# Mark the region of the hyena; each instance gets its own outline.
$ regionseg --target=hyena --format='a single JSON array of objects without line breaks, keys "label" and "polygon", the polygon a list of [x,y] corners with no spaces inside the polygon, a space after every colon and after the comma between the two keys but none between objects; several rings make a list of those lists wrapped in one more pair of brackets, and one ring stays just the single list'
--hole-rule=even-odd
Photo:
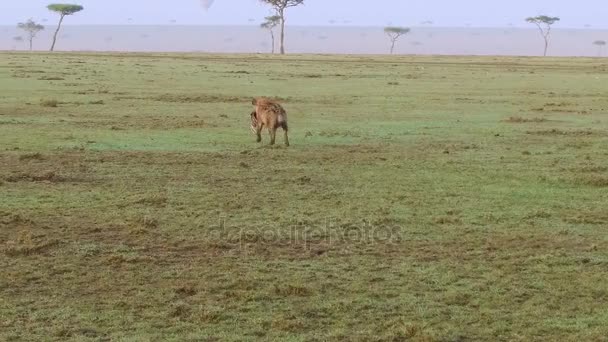
[{"label": "hyena", "polygon": [[251,129],[257,136],[257,142],[261,142],[261,132],[264,127],[268,129],[270,136],[270,145],[274,145],[275,142],[276,132],[280,126],[284,132],[284,141],[286,146],[289,146],[287,116],[287,114],[284,108],[276,101],[266,98],[254,98],[252,102],[255,108],[253,112],[250,114],[251,118]]}]

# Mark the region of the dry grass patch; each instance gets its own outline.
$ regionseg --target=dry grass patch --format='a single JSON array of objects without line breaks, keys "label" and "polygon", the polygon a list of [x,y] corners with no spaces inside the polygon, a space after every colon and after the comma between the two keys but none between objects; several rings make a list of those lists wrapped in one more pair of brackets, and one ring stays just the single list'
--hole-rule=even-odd
[{"label": "dry grass patch", "polygon": [[271,325],[272,329],[274,329],[285,332],[296,333],[304,331],[306,326],[304,321],[297,317],[293,315],[284,315],[273,319]]},{"label": "dry grass patch", "polygon": [[41,161],[39,160],[44,160],[44,158],[42,154],[38,152],[34,152],[36,153],[29,153],[23,154],[19,156],[19,160],[22,161],[36,160]]},{"label": "dry grass patch", "polygon": [[608,172],[608,167],[604,166],[592,165],[587,165],[589,166],[584,166],[579,168],[575,168],[571,170],[575,172],[586,173],[603,173]]},{"label": "dry grass patch", "polygon": [[205,94],[201,95],[168,94],[164,94],[152,98],[153,100],[162,102],[177,103],[248,103],[252,100],[248,97],[244,97],[219,95],[209,95]]},{"label": "dry grass patch", "polygon": [[9,224],[33,224],[33,220],[30,219],[20,214],[5,212],[0,212],[0,223],[8,225]]},{"label": "dry grass patch", "polygon": [[531,131],[527,131],[526,133],[531,135],[552,136],[570,136],[574,137],[595,136],[608,136],[608,132],[590,129],[583,129],[563,130],[554,128],[554,129],[543,130]]},{"label": "dry grass patch", "polygon": [[540,117],[529,118],[525,118],[520,116],[512,116],[508,118],[501,121],[503,122],[512,123],[538,123],[550,121],[548,119]]},{"label": "dry grass patch", "polygon": [[576,183],[579,184],[591,186],[596,187],[608,187],[608,176],[599,174],[590,174],[586,175],[580,176],[576,179]]},{"label": "dry grass patch", "polygon": [[43,107],[47,107],[54,108],[58,107],[59,103],[61,103],[57,100],[53,99],[45,99],[40,101],[40,105]]},{"label": "dry grass patch", "polygon": [[307,297],[312,295],[312,290],[304,286],[298,285],[289,284],[287,285],[275,285],[274,289],[274,293],[279,296],[284,297],[293,297],[291,296],[300,297]]},{"label": "dry grass patch", "polygon": [[44,240],[41,238],[34,237],[32,233],[28,231],[22,231],[15,240],[10,240],[6,242],[3,248],[4,253],[8,256],[14,257],[17,256],[27,256],[42,253],[48,249],[59,244],[59,241],[54,239],[48,240]]},{"label": "dry grass patch", "polygon": [[45,171],[38,173],[18,173],[4,177],[5,181],[10,183],[21,182],[43,182],[58,183],[76,181],[76,179],[59,174],[54,171]]},{"label": "dry grass patch", "polygon": [[141,198],[135,201],[136,204],[141,204],[151,206],[161,207],[165,207],[168,201],[168,197],[166,195],[162,194],[153,194]]},{"label": "dry grass patch", "polygon": [[39,77],[38,80],[51,81],[60,81],[65,80],[65,78],[57,76],[41,76],[43,77]]},{"label": "dry grass patch", "polygon": [[563,221],[568,223],[575,224],[587,224],[602,225],[608,223],[608,212],[602,211],[584,211],[576,213],[571,216],[563,218]]}]

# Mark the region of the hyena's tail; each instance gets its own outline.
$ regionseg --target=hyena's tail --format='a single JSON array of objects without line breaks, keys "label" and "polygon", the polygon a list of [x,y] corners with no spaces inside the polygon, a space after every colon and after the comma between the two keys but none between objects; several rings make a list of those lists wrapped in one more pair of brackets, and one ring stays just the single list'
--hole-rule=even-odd
[{"label": "hyena's tail", "polygon": [[277,118],[278,122],[278,124],[283,130],[287,131],[288,129],[288,125],[286,116],[283,112],[282,114],[279,114]]},{"label": "hyena's tail", "polygon": [[250,115],[251,119],[250,128],[253,133],[257,133],[257,129],[258,123],[256,111],[253,111]]}]

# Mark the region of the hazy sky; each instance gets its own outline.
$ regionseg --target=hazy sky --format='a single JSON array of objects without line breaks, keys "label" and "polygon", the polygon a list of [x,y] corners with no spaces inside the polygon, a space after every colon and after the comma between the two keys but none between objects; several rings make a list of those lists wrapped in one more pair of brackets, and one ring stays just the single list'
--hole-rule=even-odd
[{"label": "hazy sky", "polygon": [[[540,14],[559,16],[563,19],[556,27],[583,28],[587,25],[594,28],[608,28],[608,1],[602,0],[451,0],[306,0],[304,6],[289,10],[288,25],[366,25],[381,26],[387,25],[420,26],[423,22],[432,21],[435,26],[505,27],[512,25],[518,27],[528,26],[523,19],[528,16]],[[66,1],[84,5],[85,11],[67,19],[66,24],[171,24],[206,25],[239,24],[243,25],[259,23],[262,17],[269,14],[269,9],[257,0],[216,0],[207,12],[201,7],[201,0],[72,0]],[[45,9],[50,0],[1,0],[0,24],[11,25],[31,17],[50,25],[56,22],[56,17]]]}]

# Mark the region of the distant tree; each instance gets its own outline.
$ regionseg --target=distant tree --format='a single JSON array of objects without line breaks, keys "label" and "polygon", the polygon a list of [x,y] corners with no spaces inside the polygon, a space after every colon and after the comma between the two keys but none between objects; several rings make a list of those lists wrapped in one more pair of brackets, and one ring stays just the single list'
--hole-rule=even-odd
[{"label": "distant tree", "polygon": [[604,47],[607,43],[606,41],[602,40],[597,40],[592,43],[597,46],[598,46],[598,56],[600,56],[600,58],[603,54],[603,51]]},{"label": "distant tree", "polygon": [[[22,36],[16,36],[12,38],[15,43],[18,44],[23,42],[24,40]],[[16,50],[17,49],[17,45],[13,45],[13,50]]]},{"label": "distant tree", "polygon": [[51,46],[50,51],[54,51],[55,43],[56,45],[57,36],[60,30],[63,21],[65,16],[69,16],[81,11],[85,8],[81,5],[67,4],[51,4],[47,6],[47,9],[60,15],[60,19],[56,30],[53,37],[53,41]]},{"label": "distant tree", "polygon": [[544,46],[544,52],[543,56],[546,56],[549,44],[550,37],[552,25],[561,20],[559,17],[551,17],[544,15],[539,16],[526,18],[526,21],[533,24],[537,26],[544,40],[545,45]]},{"label": "distant tree", "polygon": [[26,32],[28,36],[29,46],[29,47],[30,52],[33,48],[33,41],[37,34],[41,31],[45,29],[45,27],[44,26],[37,23],[32,19],[30,18],[27,22],[23,23],[18,23],[17,27],[22,30],[26,31]]},{"label": "distant tree", "polygon": [[285,55],[285,49],[284,45],[285,37],[285,23],[286,19],[285,14],[286,9],[290,7],[295,7],[303,4],[305,0],[258,0],[271,6],[275,10],[277,15],[280,19],[280,53]]},{"label": "distant tree", "polygon": [[410,32],[410,28],[389,26],[384,28],[384,32],[388,35],[391,42],[390,53],[393,54],[395,45],[398,39],[402,36]]},{"label": "distant tree", "polygon": [[272,43],[271,53],[274,54],[275,52],[275,40],[274,31],[275,27],[279,25],[281,20],[281,17],[277,15],[275,15],[271,16],[265,17],[265,22],[264,22],[259,26],[263,29],[267,29],[269,31],[271,38],[271,45]]}]

